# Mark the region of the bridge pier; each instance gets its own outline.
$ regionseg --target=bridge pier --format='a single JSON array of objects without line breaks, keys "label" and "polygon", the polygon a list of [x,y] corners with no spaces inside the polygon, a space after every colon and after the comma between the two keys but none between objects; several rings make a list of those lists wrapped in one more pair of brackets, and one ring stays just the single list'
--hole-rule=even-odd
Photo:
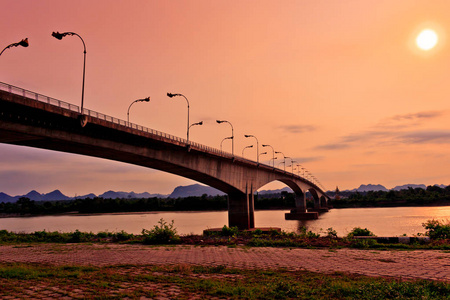
[{"label": "bridge pier", "polygon": [[320,197],[315,198],[314,196],[314,209],[310,210],[311,211],[320,213],[324,212],[328,212],[329,210],[324,199],[321,199],[325,197]]},{"label": "bridge pier", "polygon": [[305,220],[318,219],[318,213],[316,212],[308,212],[306,206],[306,197],[304,193],[301,194],[297,193],[295,195],[295,200],[296,208],[292,209],[290,213],[286,213],[285,215],[285,219],[288,220]]},{"label": "bridge pier", "polygon": [[254,197],[253,193],[237,193],[228,194],[228,219],[229,227],[237,226],[239,230],[246,230],[250,229],[255,228],[254,221]]}]

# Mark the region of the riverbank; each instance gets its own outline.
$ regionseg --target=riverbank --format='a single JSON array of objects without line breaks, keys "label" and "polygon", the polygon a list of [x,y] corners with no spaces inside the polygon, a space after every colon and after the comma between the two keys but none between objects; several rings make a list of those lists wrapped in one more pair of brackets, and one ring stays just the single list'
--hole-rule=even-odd
[{"label": "riverbank", "polygon": [[325,297],[332,299],[381,299],[394,296],[400,298],[416,297],[445,299],[450,292],[450,255],[443,251],[369,251],[350,249],[293,249],[236,247],[156,246],[113,244],[30,244],[26,245],[0,245],[0,299],[32,297],[33,298],[62,299],[108,297],[148,299],[261,298],[300,298],[321,299]]}]

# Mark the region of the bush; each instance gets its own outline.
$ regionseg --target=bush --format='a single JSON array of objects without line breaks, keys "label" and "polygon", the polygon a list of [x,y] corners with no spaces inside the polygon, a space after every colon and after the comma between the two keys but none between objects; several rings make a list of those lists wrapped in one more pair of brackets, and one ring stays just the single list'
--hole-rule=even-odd
[{"label": "bush", "polygon": [[87,242],[91,241],[94,235],[93,233],[80,232],[77,228],[75,231],[75,232],[69,234],[70,236],[68,242],[72,243]]},{"label": "bush", "polygon": [[349,238],[351,238],[355,236],[375,236],[371,231],[366,228],[363,229],[359,227],[355,227],[348,235]]},{"label": "bush", "polygon": [[144,243],[148,244],[171,243],[177,243],[181,240],[174,227],[174,220],[169,225],[162,217],[158,222],[159,225],[155,225],[153,229],[149,230],[143,229],[142,234],[144,237]]},{"label": "bush", "polygon": [[327,237],[332,238],[337,238],[337,231],[335,230],[331,227],[329,228],[328,228],[326,232],[327,236]]},{"label": "bush", "polygon": [[428,236],[432,239],[450,239],[450,222],[447,221],[447,225],[446,223],[445,225],[443,221],[434,220],[433,218],[433,220],[429,220],[421,225],[428,231],[424,234]]},{"label": "bush", "polygon": [[122,231],[115,233],[113,237],[114,237],[115,240],[120,241],[126,241],[131,239],[135,236],[133,234],[129,234],[123,230]]},{"label": "bush", "polygon": [[222,229],[221,234],[223,236],[231,236],[238,235],[239,231],[238,227],[237,226],[231,227],[227,227],[229,226],[224,225]]}]

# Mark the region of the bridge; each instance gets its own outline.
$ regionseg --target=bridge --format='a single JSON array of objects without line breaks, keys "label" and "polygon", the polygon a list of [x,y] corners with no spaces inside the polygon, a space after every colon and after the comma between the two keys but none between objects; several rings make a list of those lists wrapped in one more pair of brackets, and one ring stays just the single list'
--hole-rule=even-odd
[{"label": "bridge", "polygon": [[[286,218],[317,218],[317,211],[326,209],[329,198],[319,186],[307,179],[289,172],[237,156],[220,150],[131,123],[84,108],[82,114],[78,106],[0,82],[0,143],[19,145],[103,158],[137,165],[159,170],[192,179],[218,189],[228,195],[228,218],[229,226],[236,226],[240,229],[254,229],[254,193],[261,187],[275,180],[283,182],[294,191],[296,206]],[[314,199],[314,212],[307,211],[305,194],[309,191]]]}]

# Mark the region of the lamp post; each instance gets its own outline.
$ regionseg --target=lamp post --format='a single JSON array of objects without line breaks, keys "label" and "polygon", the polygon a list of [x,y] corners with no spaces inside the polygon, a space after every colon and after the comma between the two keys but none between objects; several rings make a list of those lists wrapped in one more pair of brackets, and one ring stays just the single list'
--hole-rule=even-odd
[{"label": "lamp post", "polygon": [[215,121],[219,124],[223,123],[227,123],[230,124],[232,130],[232,134],[230,138],[231,138],[232,142],[232,154],[234,157],[234,130],[233,126],[229,121],[223,120],[217,120]]},{"label": "lamp post", "polygon": [[291,159],[293,158],[290,158],[291,160],[292,172],[290,172],[294,174],[294,163],[297,161],[293,160]]},{"label": "lamp post", "polygon": [[[265,146],[263,143],[262,147],[270,147],[272,150],[273,157],[272,155],[273,159],[272,157],[273,161],[275,160],[274,152],[275,154],[274,148],[270,145],[266,144]],[[273,168],[274,166],[274,162],[273,163]]]},{"label": "lamp post", "polygon": [[263,153],[259,153],[258,156],[258,162],[259,160],[259,156],[262,155],[267,154],[267,152],[261,152]]},{"label": "lamp post", "polygon": [[132,105],[137,102],[148,102],[150,101],[150,97],[147,97],[147,98],[135,100],[129,105],[127,113],[127,122],[128,126],[130,126],[129,117],[129,112]]},{"label": "lamp post", "polygon": [[[72,32],[58,33],[60,32],[53,32],[52,35],[54,37],[59,40],[60,40],[67,35],[72,36],[74,35],[79,37],[81,40],[83,44],[84,50],[84,55],[83,72],[82,91],[81,108],[81,112],[80,110],[81,115],[83,114],[84,98],[84,93],[85,77],[85,73],[86,53],[86,48],[84,40],[81,37],[81,36],[76,33]],[[83,125],[83,119],[82,121],[82,126],[84,126],[85,124]]]},{"label": "lamp post", "polygon": [[7,49],[13,47],[21,46],[24,47],[28,47],[29,45],[28,38],[24,38],[26,39],[22,39],[20,42],[11,44],[7,46],[0,52],[0,57],[2,53]]},{"label": "lamp post", "polygon": [[285,156],[284,153],[277,151],[274,152],[277,154],[282,154],[284,158],[284,172],[285,170],[285,166],[286,168],[285,162],[286,158],[289,158]]},{"label": "lamp post", "polygon": [[188,99],[182,94],[177,94],[167,93],[167,95],[170,99],[171,98],[178,96],[184,97],[187,103],[187,142],[189,142],[189,130],[190,126],[189,117],[189,109],[190,107]]},{"label": "lamp post", "polygon": [[247,138],[252,137],[256,139],[257,147],[257,162],[259,165],[259,154],[258,156],[259,150],[259,143],[257,138],[253,135],[243,135]]},{"label": "lamp post", "polygon": [[199,121],[201,122],[194,123],[189,126],[189,130],[192,126],[198,126],[196,125],[200,126],[203,125],[203,121]]},{"label": "lamp post", "polygon": [[232,137],[227,137],[223,139],[222,140],[220,145],[220,149],[222,152],[222,144],[224,140],[228,139],[232,139]]},{"label": "lamp post", "polygon": [[269,160],[269,164],[270,166],[270,161],[273,161],[273,166],[274,168],[274,163],[277,158],[278,157],[273,157],[273,158]]},{"label": "lamp post", "polygon": [[295,165],[297,166],[298,176],[300,176],[300,171],[301,165],[299,164]]},{"label": "lamp post", "polygon": [[242,151],[242,157],[244,157],[244,150],[248,148],[252,148],[253,146],[254,145],[251,145],[244,147]]}]

